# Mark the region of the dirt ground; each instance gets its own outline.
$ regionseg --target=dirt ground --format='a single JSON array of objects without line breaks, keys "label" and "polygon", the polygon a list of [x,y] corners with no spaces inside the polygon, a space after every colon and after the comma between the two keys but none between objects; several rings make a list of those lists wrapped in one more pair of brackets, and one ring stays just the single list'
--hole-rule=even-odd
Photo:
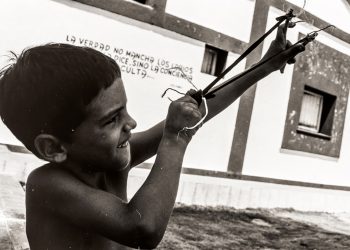
[{"label": "dirt ground", "polygon": [[[285,209],[266,210],[260,209],[252,209],[238,210],[230,208],[209,208],[199,207],[177,206],[174,211],[162,242],[157,249],[171,249],[175,250],[184,249],[211,249],[228,249],[232,250],[239,249],[245,250],[254,249],[262,249],[266,250],[277,249],[299,250],[306,249],[319,250],[350,249],[350,235],[345,234],[350,232],[350,224],[346,223],[335,216],[322,213],[311,213],[301,212]],[[314,224],[320,222],[322,228]]]}]

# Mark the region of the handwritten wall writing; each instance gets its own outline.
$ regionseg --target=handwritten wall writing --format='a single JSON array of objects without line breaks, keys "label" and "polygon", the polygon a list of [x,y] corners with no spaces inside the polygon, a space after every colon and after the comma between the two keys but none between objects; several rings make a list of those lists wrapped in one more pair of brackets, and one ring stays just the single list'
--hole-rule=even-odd
[{"label": "handwritten wall writing", "polygon": [[173,77],[185,79],[192,80],[193,68],[189,66],[187,66],[177,63],[175,63],[170,60],[149,55],[128,49],[117,47],[113,45],[80,37],[73,35],[66,35],[66,42],[74,45],[90,47],[95,49],[105,54],[113,59],[117,62],[120,67],[121,71],[128,74],[138,76],[142,78],[148,77],[153,78],[158,74],[168,75]]}]

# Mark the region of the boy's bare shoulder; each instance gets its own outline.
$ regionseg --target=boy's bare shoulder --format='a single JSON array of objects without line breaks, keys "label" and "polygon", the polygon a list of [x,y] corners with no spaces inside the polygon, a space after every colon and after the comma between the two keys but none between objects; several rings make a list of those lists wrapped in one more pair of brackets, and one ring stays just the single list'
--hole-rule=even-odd
[{"label": "boy's bare shoulder", "polygon": [[32,202],[38,205],[40,205],[36,202],[44,200],[47,198],[52,202],[56,200],[59,202],[59,196],[65,193],[70,190],[74,190],[75,186],[81,183],[73,174],[61,167],[50,163],[36,169],[32,171],[28,177],[26,185],[26,202],[28,206]]},{"label": "boy's bare shoulder", "polygon": [[54,164],[49,163],[49,164],[44,165],[32,171],[29,175],[27,181],[27,185],[52,185],[56,182],[65,181],[70,181],[77,180],[73,175],[66,170],[61,167]]}]

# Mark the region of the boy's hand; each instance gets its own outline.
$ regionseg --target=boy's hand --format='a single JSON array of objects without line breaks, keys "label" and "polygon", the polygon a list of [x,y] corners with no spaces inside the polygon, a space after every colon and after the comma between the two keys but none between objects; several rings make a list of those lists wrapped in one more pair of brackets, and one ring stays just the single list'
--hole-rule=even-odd
[{"label": "boy's hand", "polygon": [[191,127],[198,123],[202,119],[202,114],[198,106],[198,103],[190,96],[194,90],[189,90],[184,97],[182,97],[177,100],[172,102],[169,107],[168,114],[165,122],[164,135],[176,136],[179,140],[179,138],[184,139],[186,143],[189,143],[192,137],[196,132],[199,128],[184,130],[185,127]]},{"label": "boy's hand", "polygon": [[268,70],[272,72],[278,70],[280,70],[283,74],[286,63],[291,64],[295,63],[295,56],[305,50],[305,46],[301,44],[297,44],[292,46],[291,42],[286,39],[287,28],[284,24],[279,26],[275,40],[272,41],[270,46],[268,50],[264,56],[261,61],[266,59],[272,56],[277,55],[266,63]]}]

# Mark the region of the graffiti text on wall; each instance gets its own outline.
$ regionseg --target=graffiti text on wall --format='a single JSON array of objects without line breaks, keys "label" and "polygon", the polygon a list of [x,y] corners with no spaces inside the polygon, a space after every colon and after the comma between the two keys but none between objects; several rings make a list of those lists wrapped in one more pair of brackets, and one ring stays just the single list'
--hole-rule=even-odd
[{"label": "graffiti text on wall", "polygon": [[102,52],[112,58],[117,62],[120,67],[121,71],[128,74],[139,76],[142,78],[149,77],[153,78],[155,74],[162,74],[185,79],[192,80],[193,68],[188,66],[172,62],[169,60],[148,55],[131,50],[117,47],[105,43],[94,41],[88,39],[82,38],[72,35],[66,35],[66,42],[70,43],[74,45],[90,47]]}]

